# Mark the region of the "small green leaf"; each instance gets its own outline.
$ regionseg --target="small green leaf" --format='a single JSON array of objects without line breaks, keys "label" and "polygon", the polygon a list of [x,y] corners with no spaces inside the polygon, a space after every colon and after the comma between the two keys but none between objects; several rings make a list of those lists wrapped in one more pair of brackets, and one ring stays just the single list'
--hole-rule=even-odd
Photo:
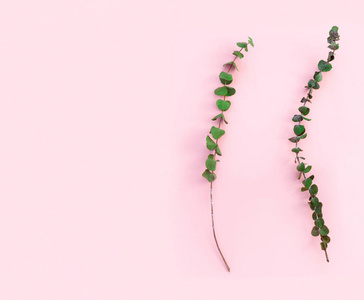
[{"label": "small green leaf", "polygon": [[222,66],[229,66],[233,65],[237,71],[239,71],[234,61],[233,61],[226,63]]},{"label": "small green leaf", "polygon": [[238,41],[237,46],[244,49],[247,48],[247,43],[245,42],[239,42]]},{"label": "small green leaf", "polygon": [[219,75],[219,78],[222,84],[228,85],[229,84],[233,81],[233,79],[232,75],[226,72],[222,71]]},{"label": "small green leaf", "polygon": [[292,119],[293,122],[301,122],[303,119],[302,115],[294,115]]},{"label": "small green leaf", "polygon": [[234,88],[230,87],[227,86],[226,89],[227,87],[227,91],[226,96],[231,96],[235,94],[236,92],[236,90]]},{"label": "small green leaf", "polygon": [[248,42],[253,48],[254,46],[254,45],[253,41],[251,37],[248,37]]},{"label": "small green leaf", "polygon": [[206,160],[205,164],[207,169],[211,171],[215,171],[216,169],[216,160],[214,160],[214,156],[212,155],[210,156],[209,154],[209,158]]},{"label": "small green leaf", "polygon": [[320,87],[317,81],[312,79],[310,81],[309,79],[308,86],[309,88],[318,89]]},{"label": "small green leaf", "polygon": [[216,154],[220,156],[222,155],[221,151],[218,145],[216,148]]},{"label": "small green leaf", "polygon": [[331,70],[332,69],[332,65],[329,63],[323,60],[320,60],[319,64],[318,62],[318,67],[320,71],[325,72],[327,72]]},{"label": "small green leaf", "polygon": [[333,26],[329,32],[329,35],[337,35],[338,33],[338,27],[337,26]]},{"label": "small green leaf", "polygon": [[241,59],[242,58],[245,56],[240,52],[238,51],[234,51],[233,54]]},{"label": "small green leaf", "polygon": [[312,214],[312,219],[315,220],[319,217],[317,215],[314,211]]},{"label": "small green leaf", "polygon": [[324,223],[324,220],[321,218],[317,218],[319,219],[315,220],[315,222],[314,222],[316,226],[320,228],[323,227]]},{"label": "small green leaf", "polygon": [[301,189],[301,193],[302,192],[309,190],[305,187],[302,187]]},{"label": "small green leaf", "polygon": [[318,205],[315,209],[316,214],[317,213],[319,217],[322,217],[321,213],[322,215],[322,204],[320,201]]},{"label": "small green leaf", "polygon": [[213,182],[216,178],[216,174],[209,171],[210,170],[205,170],[202,175],[205,178],[210,182]]},{"label": "small green leaf", "polygon": [[310,111],[310,110],[309,108],[305,106],[302,106],[297,109],[302,113],[302,115],[306,116]]},{"label": "small green leaf", "polygon": [[296,138],[299,140],[304,139],[307,137],[307,133],[306,133],[302,135]]},{"label": "small green leaf", "polygon": [[303,172],[306,173],[308,173],[312,168],[312,166],[307,166]]},{"label": "small green leaf", "polygon": [[315,208],[311,202],[308,202],[308,203],[310,207],[310,209],[314,211],[315,209]]},{"label": "small green leaf", "polygon": [[293,138],[289,138],[288,140],[294,143],[298,142],[298,141],[297,137],[291,137]]},{"label": "small green leaf", "polygon": [[316,197],[312,197],[311,202],[312,203],[314,207],[318,207],[320,202],[319,203],[319,199]]},{"label": "small green leaf", "polygon": [[216,120],[220,118],[222,118],[225,123],[228,124],[228,122],[227,122],[223,113],[221,113],[217,115],[213,118],[212,119],[212,120]]},{"label": "small green leaf", "polygon": [[327,226],[325,225],[324,225],[320,228],[319,232],[321,236],[327,236],[329,234],[329,230]]},{"label": "small green leaf", "polygon": [[297,154],[301,151],[304,151],[298,147],[297,148],[293,148],[291,151]]},{"label": "small green leaf", "polygon": [[330,243],[331,240],[329,236],[327,234],[326,236],[322,236],[322,240],[326,243]]},{"label": "small green leaf", "polygon": [[215,89],[214,93],[217,95],[222,96],[227,95],[228,91],[228,90],[227,86],[222,86],[224,87],[220,87],[216,89]]},{"label": "small green leaf", "polygon": [[311,119],[307,118],[302,116],[303,119],[309,121],[311,121]]},{"label": "small green leaf", "polygon": [[212,151],[213,150],[217,147],[217,144],[209,137],[211,136],[207,136],[206,139],[206,145],[208,149]]},{"label": "small green leaf", "polygon": [[302,135],[305,131],[305,127],[302,125],[295,125],[294,128],[294,133],[298,136]]},{"label": "small green leaf", "polygon": [[335,43],[331,43],[328,47],[329,49],[334,50],[338,50],[339,48],[339,44]]},{"label": "small green leaf", "polygon": [[315,72],[314,77],[314,79],[318,82],[320,82],[322,79],[322,72]]},{"label": "small green leaf", "polygon": [[334,60],[335,59],[334,52],[330,51],[328,55],[328,57],[327,61],[329,62]]},{"label": "small green leaf", "polygon": [[313,184],[310,189],[309,191],[311,195],[316,195],[318,192],[318,188],[316,184]]},{"label": "small green leaf", "polygon": [[307,178],[304,180],[303,181],[304,186],[308,189],[311,185],[312,184],[312,180],[309,178]]},{"label": "small green leaf", "polygon": [[220,99],[219,98],[216,102],[217,107],[221,110],[223,111],[227,111],[230,107],[231,106],[231,102],[229,101],[225,101]]},{"label": "small green leaf", "polygon": [[303,171],[305,167],[304,163],[300,163],[297,167],[297,171],[302,172]]},{"label": "small green leaf", "polygon": [[212,126],[210,132],[215,140],[217,140],[225,134],[225,131],[221,129],[214,126]]},{"label": "small green leaf", "polygon": [[318,236],[319,234],[319,228],[315,226],[312,228],[311,234],[314,236]]}]

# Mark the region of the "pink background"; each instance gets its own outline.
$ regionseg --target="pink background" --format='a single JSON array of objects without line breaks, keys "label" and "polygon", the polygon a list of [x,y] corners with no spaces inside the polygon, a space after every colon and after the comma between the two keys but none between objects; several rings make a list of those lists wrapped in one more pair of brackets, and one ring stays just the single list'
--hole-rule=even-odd
[{"label": "pink background", "polygon": [[[362,288],[364,266],[363,217],[364,148],[363,131],[363,6],[360,0],[337,1],[203,1],[199,0],[113,1],[104,0],[84,1],[3,1],[0,8],[0,200],[0,300],[51,299],[209,299],[364,299]],[[301,143],[308,163],[312,164],[332,242],[328,250],[331,262],[326,263],[317,238],[310,237],[312,222],[306,194],[301,193],[291,146],[287,139],[292,135],[292,117],[305,93],[304,85],[316,69],[318,61],[327,57],[326,37],[332,25],[340,26],[341,42],[332,71],[324,75],[320,90],[315,90],[311,116],[313,121],[307,124],[308,138]],[[217,170],[218,178],[215,185],[215,221],[220,244],[231,268],[231,273],[226,272],[215,247],[211,232],[208,184],[201,176],[208,151],[205,147],[205,137],[213,123],[210,119],[218,112],[213,91],[219,84],[218,76],[224,63],[230,60],[237,41],[246,41],[247,36],[252,36],[256,45],[238,64],[240,73],[235,72],[233,85],[237,91],[227,115],[226,135],[221,139],[222,158]]]}]

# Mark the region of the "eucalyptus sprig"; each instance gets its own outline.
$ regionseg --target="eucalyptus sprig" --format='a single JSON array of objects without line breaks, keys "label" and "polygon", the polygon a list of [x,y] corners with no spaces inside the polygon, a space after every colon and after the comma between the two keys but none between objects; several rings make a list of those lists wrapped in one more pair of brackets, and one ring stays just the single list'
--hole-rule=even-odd
[{"label": "eucalyptus sprig", "polygon": [[237,58],[242,59],[244,55],[241,50],[248,52],[248,45],[254,46],[253,40],[249,37],[247,42],[238,42],[237,45],[240,49],[239,51],[235,51],[231,54],[235,56],[233,60],[224,64],[228,68],[227,72],[223,71],[219,74],[220,82],[224,85],[215,89],[214,93],[219,96],[223,96],[223,99],[218,99],[216,102],[216,107],[222,111],[211,120],[218,121],[218,126],[212,126],[210,130],[211,136],[207,134],[206,141],[206,146],[208,150],[213,151],[208,156],[205,163],[206,169],[202,175],[205,178],[210,182],[210,193],[211,213],[212,227],[214,239],[218,250],[229,272],[230,269],[222,253],[217,240],[215,231],[213,211],[212,184],[216,177],[216,166],[218,161],[215,156],[222,156],[222,154],[219,145],[219,140],[226,133],[221,127],[223,123],[228,124],[224,114],[230,107],[232,103],[225,97],[233,96],[236,91],[233,87],[229,86],[232,82],[233,78],[230,72],[233,66],[238,71],[235,61]]},{"label": "eucalyptus sprig", "polygon": [[314,175],[307,175],[311,170],[312,166],[302,162],[305,158],[299,155],[302,149],[298,147],[298,142],[307,137],[305,126],[300,123],[304,120],[311,121],[307,116],[310,112],[310,108],[306,106],[307,102],[311,102],[313,90],[320,88],[319,82],[322,80],[322,74],[331,70],[332,66],[330,62],[334,60],[335,56],[335,51],[339,49],[339,44],[336,42],[339,40],[338,27],[334,25],[329,32],[329,36],[327,39],[330,51],[326,60],[320,60],[318,64],[318,70],[314,73],[313,78],[309,80],[306,87],[309,91],[306,97],[302,98],[301,102],[303,105],[298,108],[300,114],[295,114],[292,119],[293,122],[297,123],[293,129],[295,136],[288,140],[296,144],[292,151],[296,154],[295,163],[297,163],[297,170],[299,173],[299,181],[303,176],[303,186],[301,189],[302,192],[308,191],[310,195],[308,204],[313,212],[312,217],[314,221],[314,226],[311,232],[312,236],[320,236],[321,241],[320,245],[325,254],[327,262],[329,262],[327,251],[328,245],[330,241],[329,233],[329,229],[325,224],[323,217],[322,208],[323,204],[319,200],[317,196],[318,190],[318,186],[313,183]]}]

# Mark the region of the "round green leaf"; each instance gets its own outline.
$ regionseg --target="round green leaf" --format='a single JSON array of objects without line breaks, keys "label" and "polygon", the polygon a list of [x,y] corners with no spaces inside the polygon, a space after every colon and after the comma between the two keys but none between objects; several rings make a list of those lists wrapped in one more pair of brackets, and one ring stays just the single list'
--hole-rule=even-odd
[{"label": "round green leaf", "polygon": [[209,137],[211,136],[207,136],[206,139],[206,145],[208,149],[212,151],[213,150],[217,147],[217,144]]},{"label": "round green leaf", "polygon": [[298,136],[302,135],[305,131],[305,127],[302,125],[295,125],[294,128],[294,133]]},{"label": "round green leaf", "polygon": [[311,202],[314,206],[315,207],[319,206],[319,199],[316,197],[312,197]]},{"label": "round green leaf", "polygon": [[320,60],[319,64],[318,62],[318,67],[320,71],[325,72],[327,72],[331,70],[332,69],[332,65],[329,63],[323,60]]},{"label": "round green leaf", "polygon": [[211,171],[215,171],[216,169],[216,159],[215,161],[212,154],[212,158],[209,157],[206,161],[205,164],[207,169]]},{"label": "round green leaf", "polygon": [[234,66],[237,71],[239,71],[234,61],[230,61],[230,62],[224,64],[223,66],[232,66],[230,65]]},{"label": "round green leaf", "polygon": [[312,179],[308,178],[306,178],[303,182],[304,186],[308,189],[311,185],[312,183]]},{"label": "round green leaf", "polygon": [[215,140],[217,140],[226,133],[225,132],[225,131],[221,129],[214,126],[212,126],[210,132]]},{"label": "round green leaf", "polygon": [[318,236],[319,234],[319,228],[315,226],[312,228],[311,234],[314,236]]},{"label": "round green leaf", "polygon": [[233,81],[233,79],[232,75],[226,72],[222,71],[219,75],[219,78],[222,84],[228,85],[229,84]]},{"label": "round green leaf", "polygon": [[299,122],[303,120],[303,119],[302,115],[294,115],[292,119],[293,122]]},{"label": "round green leaf", "polygon": [[309,190],[310,194],[312,195],[316,195],[318,192],[318,188],[316,184],[313,184]]},{"label": "round green leaf", "polygon": [[321,228],[324,224],[324,220],[321,218],[319,218],[314,221],[316,222],[314,222],[317,227]]},{"label": "round green leaf", "polygon": [[215,89],[214,93],[217,95],[222,96],[227,95],[228,91],[227,87],[225,86],[221,87],[220,87],[216,89]]},{"label": "round green leaf", "polygon": [[304,163],[300,163],[297,167],[297,171],[302,172],[303,171],[305,167]]},{"label": "round green leaf", "polygon": [[209,171],[210,170],[205,170],[202,175],[205,178],[210,182],[213,182],[216,178],[216,174]]},{"label": "round green leaf", "polygon": [[329,243],[331,240],[329,236],[327,234],[326,236],[322,236],[322,240],[326,243]]},{"label": "round green leaf", "polygon": [[314,79],[318,82],[320,82],[322,79],[322,73],[320,72],[315,72],[314,77]]},{"label": "round green leaf", "polygon": [[302,113],[302,115],[306,116],[309,112],[310,110],[309,108],[305,106],[302,106],[297,109]]},{"label": "round green leaf", "polygon": [[315,220],[319,217],[317,215],[314,211],[312,214],[312,219]]},{"label": "round green leaf", "polygon": [[329,232],[329,230],[327,226],[325,225],[324,225],[320,228],[319,232],[321,236],[327,236]]},{"label": "round green leaf", "polygon": [[227,111],[230,107],[231,103],[230,101],[225,101],[220,99],[219,98],[216,102],[217,107],[221,110],[223,111]]},{"label": "round green leaf", "polygon": [[227,91],[226,96],[231,96],[235,94],[236,92],[236,90],[234,88],[230,87],[227,86],[226,89],[227,87]]}]

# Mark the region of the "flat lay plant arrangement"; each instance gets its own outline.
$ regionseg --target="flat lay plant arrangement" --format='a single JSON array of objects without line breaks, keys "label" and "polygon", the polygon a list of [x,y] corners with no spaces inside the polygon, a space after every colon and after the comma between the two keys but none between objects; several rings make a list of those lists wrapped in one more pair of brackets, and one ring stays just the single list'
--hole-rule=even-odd
[{"label": "flat lay plant arrangement", "polygon": [[[295,114],[291,120],[294,122],[293,131],[295,135],[288,140],[296,145],[292,150],[295,154],[295,158],[296,168],[299,173],[298,179],[302,181],[303,186],[301,192],[308,192],[309,196],[309,206],[312,211],[312,217],[314,225],[311,231],[312,235],[320,238],[320,245],[325,254],[327,262],[329,261],[327,249],[330,242],[329,229],[324,221],[322,209],[323,205],[317,196],[318,192],[318,186],[314,183],[315,175],[309,175],[313,167],[305,163],[305,159],[300,152],[304,151],[299,147],[299,142],[307,137],[306,129],[303,123],[312,120],[307,117],[310,112],[310,109],[307,104],[312,103],[313,91],[320,88],[320,83],[324,73],[328,72],[333,68],[331,63],[335,58],[335,51],[339,49],[339,45],[337,42],[340,38],[337,26],[333,26],[329,32],[328,42],[330,51],[326,60],[320,60],[318,64],[318,70],[314,72],[313,76],[305,87],[308,91],[307,95],[301,99],[301,105],[298,109],[299,113]],[[233,68],[238,71],[235,61],[244,57],[243,50],[248,53],[248,45],[254,47],[253,40],[249,37],[248,42],[240,42],[236,44],[241,50],[233,52],[234,58],[233,60],[222,65],[228,68],[227,72],[223,71],[218,75],[222,86],[215,89],[214,93],[222,99],[217,99],[216,106],[221,112],[211,119],[218,124],[212,126],[209,133],[206,137],[206,146],[208,150],[212,152],[208,156],[205,162],[205,171],[201,174],[210,184],[210,198],[212,229],[215,242],[219,253],[228,271],[231,270],[219,246],[217,239],[215,230],[213,204],[213,182],[217,179],[216,170],[218,161],[218,156],[222,156],[219,142],[226,132],[221,126],[228,124],[224,113],[231,107],[231,101],[226,98],[232,96],[236,93],[234,88],[229,85],[233,82],[233,78],[230,72]]]},{"label": "flat lay plant arrangement", "polygon": [[228,67],[227,72],[223,71],[218,75],[222,86],[215,89],[214,94],[223,98],[216,101],[216,106],[221,112],[211,119],[219,124],[216,126],[211,126],[210,133],[206,138],[206,146],[208,150],[213,151],[208,156],[205,162],[205,166],[206,168],[202,175],[210,184],[210,192],[211,214],[213,236],[218,250],[222,259],[223,260],[228,271],[230,271],[230,268],[219,246],[217,239],[215,230],[213,206],[213,196],[212,198],[213,183],[216,179],[216,168],[218,160],[216,156],[222,156],[222,154],[219,143],[221,137],[225,134],[225,130],[222,127],[223,123],[228,124],[224,113],[231,107],[231,101],[227,100],[227,97],[234,96],[236,90],[229,85],[233,82],[233,78],[230,72],[234,67],[238,72],[238,68],[235,62],[237,58],[242,59],[244,55],[242,51],[248,52],[248,45],[254,46],[253,40],[249,37],[247,42],[238,42],[237,45],[240,49],[239,51],[235,50],[232,54],[235,56],[233,60],[226,63],[222,66]]},{"label": "flat lay plant arrangement", "polygon": [[303,162],[306,159],[300,154],[302,150],[298,145],[299,142],[307,137],[306,129],[304,125],[300,124],[304,121],[311,121],[307,116],[311,109],[307,107],[307,103],[311,103],[311,99],[313,98],[313,90],[320,88],[319,82],[323,79],[323,73],[329,72],[332,68],[331,62],[335,59],[335,51],[339,49],[339,45],[337,42],[339,39],[338,28],[337,26],[333,26],[329,33],[327,40],[329,44],[328,48],[330,49],[328,56],[326,60],[320,60],[318,64],[318,71],[315,72],[312,79],[310,79],[306,87],[308,90],[307,96],[302,98],[301,101],[302,105],[298,108],[299,114],[295,114],[292,119],[295,124],[293,128],[295,136],[288,139],[296,146],[291,150],[296,154],[295,161],[299,175],[298,180],[303,179],[302,182],[303,186],[301,189],[302,192],[308,191],[309,195],[309,206],[312,211],[312,217],[314,224],[311,233],[314,237],[319,236],[321,248],[325,253],[327,262],[329,262],[327,251],[328,245],[330,243],[329,230],[324,220],[322,211],[323,203],[317,198],[318,190],[318,186],[313,183],[314,175],[307,176],[313,167]]}]

